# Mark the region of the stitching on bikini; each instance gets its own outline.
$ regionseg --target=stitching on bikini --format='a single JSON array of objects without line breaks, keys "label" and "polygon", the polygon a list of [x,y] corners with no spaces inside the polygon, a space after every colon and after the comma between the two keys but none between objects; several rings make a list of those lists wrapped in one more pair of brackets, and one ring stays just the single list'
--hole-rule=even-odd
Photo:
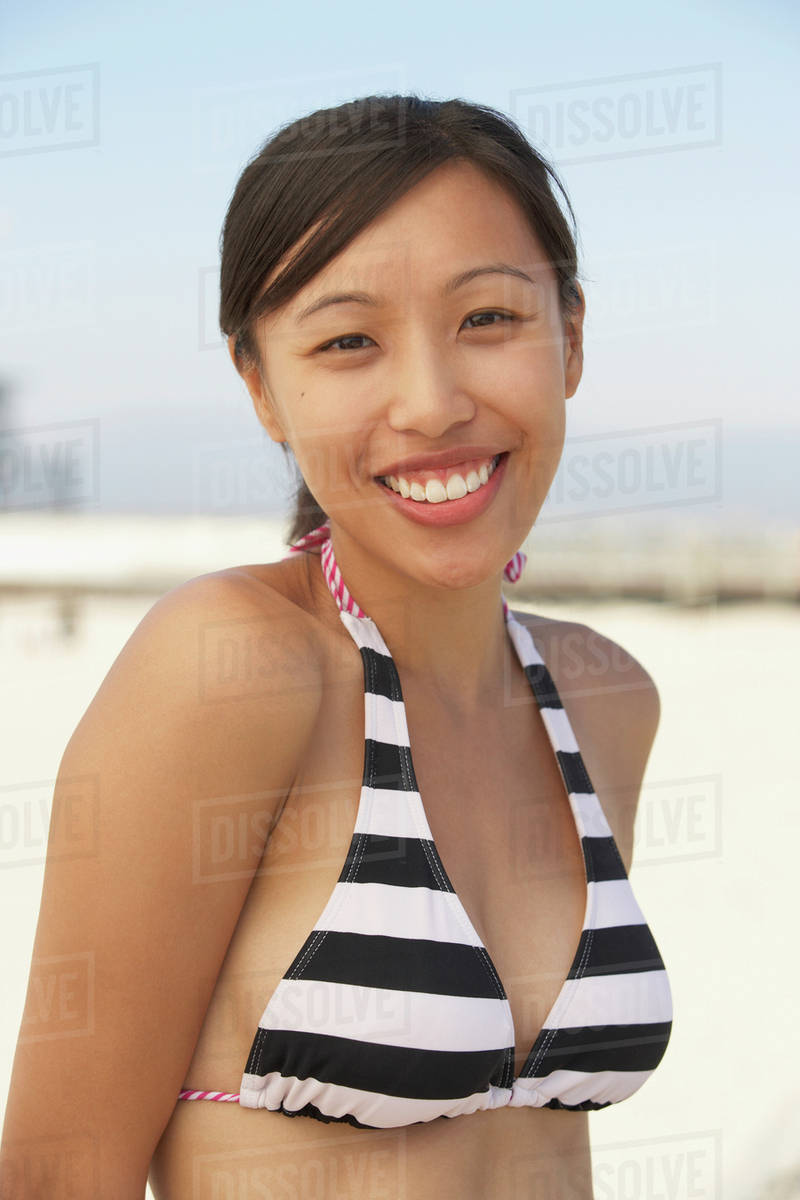
[{"label": "stitching on bikini", "polygon": [[[469,930],[471,924],[457,895],[445,886],[446,874],[433,844],[428,838],[420,836],[420,843],[434,878],[443,894],[452,896],[456,906],[450,901],[451,907],[460,924]],[[405,793],[414,793],[418,796],[420,805],[424,807],[413,770],[410,747],[402,744],[400,740],[396,711],[393,707],[392,712],[395,736],[395,743],[398,747],[401,775]],[[507,1001],[502,985],[484,946],[473,947],[484,967],[499,999]],[[401,704],[406,718],[406,729],[408,725],[405,702],[395,664],[384,642],[390,666],[390,675],[393,692],[397,694],[397,700],[392,702]],[[478,933],[473,928],[471,932]]]},{"label": "stitching on bikini", "polygon": [[[531,1065],[528,1078],[534,1076],[537,1067],[542,1060],[556,1035],[564,1026],[565,1019],[575,999],[577,992],[577,987],[575,987],[563,1011],[557,1016],[555,1024],[547,1033],[541,1048]],[[594,930],[586,929],[587,935],[586,944],[575,978],[576,985],[583,977],[583,973],[592,943]]]},{"label": "stitching on bikini", "polygon": [[[588,925],[585,925],[583,931],[588,936],[580,960],[579,960],[575,978],[577,984],[579,980],[583,979],[585,970],[593,944],[595,932],[594,928],[589,927],[593,926],[597,903],[597,899],[593,888],[591,889],[588,919]],[[533,1075],[536,1068],[542,1060],[558,1031],[564,1028],[565,1021],[575,999],[578,991],[577,986],[572,991],[572,995],[564,1008],[558,1015],[557,1024],[554,1026],[552,1031],[548,1031],[548,1035],[543,1043],[540,1051],[531,1065],[530,1074]],[[608,824],[601,805],[588,771],[583,760],[581,749],[577,748],[578,759],[577,766],[582,778],[588,786],[587,791],[593,797],[598,808],[599,808],[604,821]],[[570,720],[570,716],[561,700],[555,680],[553,678],[553,693],[558,699],[564,714],[564,718],[565,722],[577,744]],[[615,838],[609,827],[610,838],[612,838],[612,846],[621,866],[624,876],[629,883],[627,872]],[[564,771],[559,760],[559,769],[564,779],[565,785],[569,786],[564,775]],[[585,859],[584,861],[584,874],[587,879],[587,887],[589,883],[589,873],[585,868]],[[572,801],[570,798],[570,808],[572,808]],[[593,861],[593,876],[595,873]],[[529,636],[530,638],[530,630],[527,630]],[[556,1002],[558,1005],[558,997]],[[547,671],[546,663],[545,667]]]},{"label": "stitching on bikini", "polygon": [[[423,837],[419,838],[422,848],[435,879],[439,884],[439,889],[443,894],[452,896],[451,907],[458,921],[463,927],[477,936],[477,932],[472,925],[457,894],[445,886],[447,878],[433,841]],[[410,746],[399,746],[401,771],[403,781],[408,791],[415,792],[424,811],[424,805],[413,770],[410,750]],[[497,994],[498,999],[507,1000],[502,984],[486,948],[482,944],[471,947],[478,955]],[[400,702],[405,713],[405,701],[400,691]],[[395,736],[398,736],[396,717],[395,719]]]},{"label": "stitching on bikini", "polygon": [[[596,911],[596,897],[592,888],[589,915],[589,926],[585,926],[583,930],[587,935],[583,951],[577,967],[574,979],[576,984],[583,979],[593,942],[594,929],[590,927]],[[461,902],[456,894],[444,887],[445,875],[443,866],[438,859],[438,850],[425,838],[420,838],[423,849],[435,879],[439,882],[442,891],[453,896],[454,901],[458,906]],[[556,1034],[564,1025],[564,1021],[574,1001],[577,990],[577,986],[572,990],[572,995],[560,1014],[556,1024],[545,1036],[541,1049],[531,1065],[530,1074],[534,1074],[536,1068],[546,1053]],[[485,946],[481,945],[472,947],[478,954],[500,997],[504,995],[501,982],[493,965]],[[405,784],[413,789],[414,780],[410,775],[410,751],[404,746],[405,753],[400,754],[401,772]],[[508,1063],[512,1052],[509,1047],[505,1052],[502,1079],[511,1076],[511,1083],[513,1087],[513,1070]],[[594,791],[579,749],[578,754],[580,770],[590,786],[589,790]],[[522,626],[536,654],[546,669],[546,665],[539,655],[529,630]],[[616,841],[612,836],[612,842],[617,857],[627,875]],[[510,623],[519,625],[509,608],[507,618]],[[551,687],[554,694],[561,703],[554,679]],[[587,887],[589,882],[585,862],[584,865],[584,876]],[[462,914],[456,911],[459,921],[463,923]],[[570,718],[561,704],[567,722]],[[542,706],[537,695],[536,697],[540,710]],[[468,916],[464,913],[467,923],[470,924]],[[572,810],[572,801],[570,797],[569,802]],[[573,810],[572,815],[574,820],[575,815]]]},{"label": "stitching on bikini", "polygon": [[[591,949],[595,930],[593,924],[596,911],[596,893],[589,885],[588,873],[584,862],[584,870],[586,885],[590,895],[589,910],[587,917],[588,924],[584,926],[581,933],[586,932],[587,936],[583,951],[576,970],[575,980],[576,986],[583,978]],[[577,995],[578,987],[575,986],[569,999],[561,1011],[556,1013],[554,1026],[548,1033],[538,1054],[531,1064],[529,1077],[535,1075],[535,1069],[541,1061],[555,1036],[558,1031],[564,1027],[564,1022]],[[553,1007],[558,1007],[558,1000],[563,993],[563,989],[569,981],[569,977],[564,982]]]},{"label": "stitching on bikini", "polygon": [[[478,955],[483,964],[492,983],[499,999],[507,999],[501,982],[485,947],[482,943],[478,946],[470,946]],[[427,839],[421,838],[421,845],[435,878],[443,885],[445,880],[445,876],[442,865],[438,860],[438,853],[435,849],[435,844],[430,843]],[[451,906],[460,924],[464,924],[464,915],[455,908],[454,904],[459,905],[463,910],[463,905],[455,892],[441,885],[439,890],[444,894],[452,897]],[[467,924],[472,925],[467,915]]]},{"label": "stitching on bikini", "polygon": [[[309,943],[296,968],[291,977],[293,980],[300,979],[304,971],[308,968],[311,958],[323,942],[329,931],[327,929],[313,931],[309,936]],[[357,872],[363,858],[366,842],[366,836],[362,836],[356,847],[350,867],[344,879],[336,882],[350,883]],[[332,914],[337,912],[344,900],[343,895],[332,910]]]},{"label": "stitching on bikini", "polygon": [[[308,968],[311,958],[321,945],[330,930],[314,930],[309,936],[309,943],[291,976],[286,977],[296,980],[301,978],[304,971]],[[345,879],[336,882],[352,882],[352,876],[357,871],[364,853],[365,839],[362,839],[358,845],[352,861],[351,866]],[[337,912],[343,901],[343,896],[331,912]]]},{"label": "stitching on bikini", "polygon": [[255,1041],[245,1067],[245,1073],[250,1074],[260,1074],[263,1047],[267,1032],[263,1027],[259,1026],[256,1035]]},{"label": "stitching on bikini", "polygon": [[[435,880],[439,885],[439,889],[443,894],[452,896],[451,906],[459,923],[469,928],[471,924],[456,893],[445,886],[446,882],[446,874],[440,861],[434,842],[420,834],[419,840]],[[410,747],[401,745],[398,740],[401,774],[406,793],[415,793],[424,807],[413,770]],[[471,947],[477,954],[500,1000],[507,1000],[502,984],[485,947],[481,945]],[[398,692],[398,701],[406,713],[405,702],[398,680],[392,677],[393,689]],[[393,710],[395,729],[395,737],[398,738],[397,720]],[[506,1060],[511,1051],[506,1051]],[[392,666],[396,674],[396,670],[392,659]],[[502,1070],[506,1070],[507,1062]]]},{"label": "stitching on bikini", "polygon": [[[558,1031],[564,1027],[564,1023],[577,994],[579,981],[583,979],[594,936],[594,919],[596,911],[597,900],[595,889],[589,887],[589,875],[584,857],[584,879],[588,894],[588,912],[586,918],[587,923],[580,932],[587,934],[585,945],[579,961],[574,979],[576,984],[565,1006],[555,1013],[555,1025],[548,1030],[538,1053],[532,1062],[526,1078],[532,1077],[547,1051]],[[565,722],[577,745],[567,711],[563,706],[555,681],[551,676],[552,694],[561,706]],[[556,753],[556,760],[566,788],[573,822],[577,826],[572,798],[568,790],[569,786],[562,764]],[[523,623],[522,627],[535,654],[547,671],[547,664],[537,650],[530,631]],[[579,767],[587,781],[591,784],[579,747],[578,750]],[[562,985],[553,1007],[557,1010],[559,1000],[569,980],[569,975]],[[540,713],[543,705],[533,688]],[[594,875],[594,864],[592,863],[592,874]]]},{"label": "stitching on bikini", "polygon": [[[451,895],[456,905],[462,905],[457,894],[443,886],[446,878],[443,866],[438,859],[438,852],[428,839],[421,837],[420,841],[430,868],[443,893]],[[476,952],[494,986],[499,998],[507,1000],[499,978],[485,946],[482,944],[472,947]],[[311,935],[308,946],[291,978],[299,979],[308,965],[313,954],[322,943],[328,930],[321,930]],[[555,1027],[548,1031],[541,1049],[531,1066],[530,1072],[532,1076],[559,1029],[563,1027],[563,1022],[573,1002],[577,989],[573,989],[573,994]],[[407,791],[415,790],[413,786],[415,781],[411,775],[410,748],[398,744],[401,751],[400,756],[401,775]],[[575,978],[576,982],[582,979],[591,948],[594,930],[587,927],[587,940],[577,970]],[[350,883],[363,858],[366,838],[362,838],[358,845],[345,880]],[[374,694],[375,673],[371,657],[367,654],[365,662],[369,693]],[[510,1064],[511,1048],[505,1050],[502,1079],[510,1077],[513,1086],[513,1068]],[[374,755],[370,754],[368,765],[368,776],[370,790],[374,788]],[[258,1043],[259,1067],[262,1047],[267,1032],[260,1027],[257,1036]],[[462,913],[455,909],[455,914],[461,923],[471,924],[466,913]],[[593,895],[590,907],[590,920],[594,915],[596,903]],[[405,704],[401,693],[399,698],[405,709]],[[615,843],[613,843],[618,857],[622,861]],[[531,632],[526,629],[529,639]],[[511,620],[516,622],[512,615]]]},{"label": "stitching on bikini", "polygon": [[[463,907],[456,893],[444,887],[446,876],[435,847],[425,838],[420,838],[423,849],[435,879],[440,882],[440,890],[453,896],[452,905]],[[499,997],[507,1000],[500,980],[483,943],[472,947],[478,954]],[[299,979],[307,967],[311,958],[322,943],[327,930],[317,931],[318,936],[311,935],[308,947],[291,978]],[[402,746],[400,757],[401,773],[407,790],[414,790],[409,748]],[[501,1077],[503,1086],[513,1086],[513,1049],[509,1047],[505,1050]],[[357,871],[363,858],[366,838],[362,838],[358,845],[345,880],[349,883]],[[375,670],[370,656],[366,656],[368,691],[375,693]],[[375,772],[374,755],[370,754],[368,761],[368,785],[371,791],[374,787]],[[267,1031],[260,1027],[257,1036],[259,1065]],[[456,906],[455,913],[461,923],[471,924],[466,913],[460,912]],[[399,690],[393,678],[393,691]],[[400,692],[398,699],[405,705]],[[514,620],[508,609],[508,616]],[[367,822],[369,826],[369,809]]]},{"label": "stitching on bikini", "polygon": [[[312,930],[307,939],[308,944],[292,973],[285,975],[285,979],[299,980],[309,965],[313,956],[322,944],[329,930]],[[366,835],[359,840],[349,869],[344,879],[336,882],[351,882],[361,863],[365,851]],[[374,754],[369,752],[367,775],[369,780],[366,813],[366,820],[368,829],[370,824],[374,775]],[[370,695],[374,694],[374,672],[370,655],[362,656],[367,684],[366,690]],[[258,1064],[260,1068],[262,1047],[269,1031],[260,1026],[256,1038],[258,1043]],[[339,902],[332,907],[330,916],[338,912],[345,898],[341,893]],[[355,639],[360,651],[367,643],[357,636]],[[370,733],[374,732],[374,721],[370,720]],[[372,703],[365,694],[364,704]],[[267,1006],[277,993],[277,987]],[[359,795],[359,807],[361,803],[361,795]],[[370,714],[374,718],[374,712]]]},{"label": "stitching on bikini", "polygon": [[[405,796],[416,793],[422,805],[422,800],[413,770],[410,747],[400,743],[396,712],[392,709],[396,744],[398,746],[400,767]],[[442,894],[452,896],[451,907],[454,903],[461,907],[461,903],[456,894],[445,886],[447,880],[434,843],[426,837],[420,836],[419,840],[429,866]],[[485,947],[481,945],[471,947],[478,955],[496,992],[499,999],[507,1001],[502,984]],[[389,654],[392,690],[397,695],[397,699],[392,698],[393,703],[400,703],[405,714],[405,701],[396,674],[396,668]],[[508,1074],[508,1062],[513,1051],[509,1048],[505,1052],[502,1077],[506,1078]],[[460,924],[464,924],[465,914],[453,909]],[[466,924],[471,925],[467,916]]]}]

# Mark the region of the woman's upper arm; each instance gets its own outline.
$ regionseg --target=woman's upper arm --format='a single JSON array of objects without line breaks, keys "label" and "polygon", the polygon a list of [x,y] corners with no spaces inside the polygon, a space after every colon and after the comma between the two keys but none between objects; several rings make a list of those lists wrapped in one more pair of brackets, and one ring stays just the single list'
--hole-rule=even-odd
[{"label": "woman's upper arm", "polygon": [[587,695],[597,688],[591,706],[596,745],[603,744],[605,755],[596,757],[598,792],[626,869],[630,873],[634,854],[634,831],[643,780],[660,720],[660,698],[655,681],[640,661],[623,646],[588,626],[582,624],[580,628],[589,650],[586,659],[589,685]]},{"label": "woman's upper arm", "polygon": [[[82,1172],[76,1189],[63,1195],[143,1197],[150,1158],[176,1102],[217,977],[273,820],[291,784],[316,719],[321,690],[316,656],[293,608],[268,588],[257,595],[229,575],[208,575],[172,590],[150,610],[121,651],[65,748],[55,786],[40,912],[0,1154],[0,1196],[59,1200],[61,1169]],[[51,1179],[41,1176],[51,1158]]]}]

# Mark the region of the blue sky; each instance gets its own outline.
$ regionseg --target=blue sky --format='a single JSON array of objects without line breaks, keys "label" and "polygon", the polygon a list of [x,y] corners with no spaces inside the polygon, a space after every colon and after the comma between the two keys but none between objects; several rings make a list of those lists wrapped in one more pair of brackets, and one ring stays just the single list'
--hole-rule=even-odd
[{"label": "blue sky", "polygon": [[[756,427],[780,440],[800,436],[800,414],[791,356],[797,235],[796,68],[800,19],[788,3],[543,4],[496,11],[485,5],[411,3],[389,10],[368,2],[305,8],[140,3],[131,8],[90,3],[34,3],[5,10],[0,21],[0,165],[0,316],[6,425],[36,431],[57,422],[88,423],[101,480],[92,506],[181,508],[203,507],[202,462],[216,451],[264,454],[255,415],[214,329],[218,235],[230,195],[246,159],[280,122],[375,90],[418,91],[435,99],[456,95],[508,111],[554,160],[578,214],[588,307],[585,378],[568,407],[568,435],[713,422],[738,444]],[[73,104],[70,121],[57,107],[69,93]],[[279,476],[282,456],[265,449]]]}]

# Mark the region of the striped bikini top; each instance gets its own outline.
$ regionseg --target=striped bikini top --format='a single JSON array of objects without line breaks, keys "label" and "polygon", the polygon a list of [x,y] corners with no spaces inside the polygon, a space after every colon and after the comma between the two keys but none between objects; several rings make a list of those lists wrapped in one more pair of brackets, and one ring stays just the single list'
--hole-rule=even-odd
[{"label": "striped bikini top", "polygon": [[515,1033],[510,1005],[495,966],[451,884],[432,837],[414,771],[404,702],[397,668],[377,626],[356,603],[341,578],[329,536],[321,541],[321,566],[344,625],[360,650],[364,671],[365,729],[364,773],[354,831],[345,862],[327,904],[264,1009],[255,1032],[238,1094],[182,1091],[180,1098],[238,1100],[240,1105],[371,1128],[391,1128],[507,1106],[578,1110],[599,1109],[629,1097],[645,1082],[665,1054],[672,1023],[671,990],[659,950],[635,898],[616,843],[589,778],[559,694],[526,626],[516,619],[502,596],[506,628],[534,695],[563,779],[583,850],[587,892],[582,931],[570,970],[518,1077],[514,1077]]}]

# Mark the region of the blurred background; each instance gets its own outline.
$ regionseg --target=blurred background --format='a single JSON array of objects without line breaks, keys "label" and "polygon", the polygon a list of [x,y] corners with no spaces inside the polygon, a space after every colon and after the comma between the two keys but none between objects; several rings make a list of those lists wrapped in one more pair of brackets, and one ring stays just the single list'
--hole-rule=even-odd
[{"label": "blurred background", "polygon": [[798,713],[794,683],[800,663],[800,407],[788,352],[797,254],[798,164],[794,141],[799,10],[786,2],[530,5],[514,9],[412,0],[395,11],[357,2],[295,16],[285,9],[142,2],[133,8],[33,0],[0,16],[0,661],[0,908],[13,913],[0,992],[0,1102],[6,1095],[31,962],[54,778],[67,740],[127,637],[161,593],[198,573],[283,557],[292,483],[282,454],[261,429],[217,329],[219,232],[230,195],[247,160],[280,123],[370,93],[415,91],[433,100],[459,96],[506,111],[556,166],[577,212],[587,313],[584,377],[568,408],[567,442],[559,471],[528,543],[526,573],[507,593],[518,606],[585,622],[629,648],[658,682],[663,714],[640,800],[632,881],[671,974],[676,1022],[665,1062],[634,1101],[590,1116],[597,1196],[795,1200],[800,1194],[795,959],[790,950],[792,855],[799,823],[793,746]]}]

